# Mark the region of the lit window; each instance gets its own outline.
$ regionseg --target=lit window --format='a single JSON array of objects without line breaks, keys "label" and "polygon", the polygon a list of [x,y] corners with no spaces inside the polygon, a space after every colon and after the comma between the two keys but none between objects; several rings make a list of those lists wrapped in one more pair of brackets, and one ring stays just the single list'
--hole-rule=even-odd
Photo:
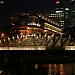
[{"label": "lit window", "polygon": [[52,13],[51,15],[53,15]]}]

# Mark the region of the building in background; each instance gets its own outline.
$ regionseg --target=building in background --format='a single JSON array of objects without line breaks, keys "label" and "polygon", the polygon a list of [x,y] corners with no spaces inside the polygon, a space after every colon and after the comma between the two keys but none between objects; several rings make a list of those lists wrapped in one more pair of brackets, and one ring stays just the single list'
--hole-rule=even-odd
[{"label": "building in background", "polygon": [[[69,17],[70,19],[69,8],[69,1],[68,4],[63,3],[63,1],[61,0],[56,0],[56,5],[55,12],[58,16],[57,15],[58,20],[60,23],[60,27],[64,29],[65,28],[69,27],[70,23]],[[67,1],[68,1],[69,0],[67,0]]]},{"label": "building in background", "polygon": [[46,16],[58,22],[59,22],[60,26],[62,29],[66,28],[70,26],[70,21],[69,17],[70,19],[69,7],[69,3],[65,5],[63,2],[64,1],[58,0],[56,0],[55,3],[56,5],[54,9],[49,11],[50,12],[46,12]]},{"label": "building in background", "polygon": [[[37,34],[40,33],[36,30],[39,29],[39,31],[42,30],[44,27],[46,22],[46,19],[47,21],[50,20],[50,22],[57,27],[56,27],[61,28],[59,27],[59,23],[54,21],[54,20],[49,19],[46,17],[37,13],[36,15],[35,14],[34,15],[33,14],[27,14],[27,13],[14,13],[13,16],[11,17],[11,25],[10,26],[13,26],[9,28],[11,28],[10,31],[11,33],[16,33],[17,32],[23,33],[24,35],[28,33],[30,34],[35,32],[36,33],[37,32]],[[33,29],[35,29],[35,30],[32,31],[32,32],[28,31],[28,28],[30,28],[29,30],[31,29],[32,26]],[[40,18],[40,16],[42,17]],[[45,18],[45,20],[43,20]],[[41,31],[43,33],[43,31]],[[36,27],[34,28],[34,27]],[[36,28],[38,28],[36,29]],[[42,19],[41,18],[42,18]],[[48,19],[48,20],[47,20]],[[28,26],[29,26],[29,27]],[[11,29],[12,29],[12,30]],[[30,32],[30,33],[29,32]]]},{"label": "building in background", "polygon": [[62,8],[57,8],[56,7],[55,12],[52,13],[48,16],[54,20],[58,21],[60,23],[60,27],[63,28],[64,26],[64,9]]},{"label": "building in background", "polygon": [[[19,46],[17,47],[22,46],[45,46],[46,49],[46,45],[48,50],[51,46],[51,48],[58,47],[60,46],[62,42],[61,41],[61,36],[63,33],[61,27],[60,29],[60,24],[57,22],[49,18],[44,16],[44,15],[37,13],[36,15],[24,13],[14,13],[12,17],[11,18],[11,23],[9,27],[9,32],[8,32],[9,34],[7,38],[6,39],[3,35],[1,38],[1,43],[0,43],[1,45],[0,46],[7,46],[5,45],[13,47],[12,46],[14,46],[14,47]],[[32,48],[30,47],[26,49]],[[10,40],[10,44],[9,42]],[[34,49],[33,47],[32,49]],[[9,41],[6,41],[7,40]]]},{"label": "building in background", "polygon": [[65,31],[66,31],[70,34],[68,35],[71,35],[71,39],[74,43],[75,41],[75,0],[71,0],[69,1],[70,5],[70,25],[67,30],[66,28]]},{"label": "building in background", "polygon": [[70,0],[70,26],[74,26],[75,24],[75,0]]}]

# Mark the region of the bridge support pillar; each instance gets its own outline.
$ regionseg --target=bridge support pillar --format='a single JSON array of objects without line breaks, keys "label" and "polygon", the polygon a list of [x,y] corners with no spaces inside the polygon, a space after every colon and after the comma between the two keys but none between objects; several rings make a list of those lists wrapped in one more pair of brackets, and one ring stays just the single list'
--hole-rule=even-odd
[{"label": "bridge support pillar", "polygon": [[55,43],[56,35],[54,33],[53,39],[53,43],[52,48],[55,49]]},{"label": "bridge support pillar", "polygon": [[62,37],[62,33],[60,36],[60,45],[62,48],[62,40],[63,42]]},{"label": "bridge support pillar", "polygon": [[53,49],[57,49],[59,47],[60,48],[61,47],[62,49],[62,34],[59,35],[55,34],[54,34],[53,38],[53,42],[52,47]]}]

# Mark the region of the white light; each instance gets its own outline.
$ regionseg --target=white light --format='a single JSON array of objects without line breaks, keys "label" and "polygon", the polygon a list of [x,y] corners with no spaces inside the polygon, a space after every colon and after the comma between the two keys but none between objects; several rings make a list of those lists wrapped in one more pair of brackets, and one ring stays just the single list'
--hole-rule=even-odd
[{"label": "white light", "polygon": [[22,39],[22,36],[21,37]]},{"label": "white light", "polygon": [[64,21],[59,21],[62,22]]},{"label": "white light", "polygon": [[56,13],[59,13],[64,11],[56,11]]},{"label": "white light", "polygon": [[14,25],[13,23],[12,25]]},{"label": "white light", "polygon": [[0,71],[0,75],[2,72],[3,71]]},{"label": "white light", "polygon": [[30,35],[33,36],[33,35],[34,34]]},{"label": "white light", "polygon": [[42,19],[44,19],[44,16],[42,16]]},{"label": "white light", "polygon": [[8,37],[9,42],[10,40],[10,38]]},{"label": "white light", "polygon": [[30,25],[29,22],[28,25]]},{"label": "white light", "polygon": [[33,35],[36,36],[36,34]]},{"label": "white light", "polygon": [[44,36],[45,38],[47,36],[47,32]]},{"label": "white light", "polygon": [[0,3],[3,4],[4,2],[5,1],[1,1]]},{"label": "white light", "polygon": [[75,0],[71,0],[70,2],[74,1]]},{"label": "white light", "polygon": [[20,40],[19,43],[21,43]]},{"label": "white light", "polygon": [[65,8],[65,10],[69,10],[69,8]]},{"label": "white light", "polygon": [[40,27],[40,24],[38,24],[36,25]]},{"label": "white light", "polygon": [[38,38],[38,37],[39,36],[35,37]]},{"label": "white light", "polygon": [[26,35],[29,36],[31,35]]},{"label": "white light", "polygon": [[38,67],[37,63],[36,65],[35,63],[35,69],[39,68]]},{"label": "white light", "polygon": [[19,36],[17,34],[17,39],[19,39]]},{"label": "white light", "polygon": [[53,15],[52,13],[51,15]]},{"label": "white light", "polygon": [[50,36],[47,37],[50,38]]},{"label": "white light", "polygon": [[29,15],[28,13],[27,15]]},{"label": "white light", "polygon": [[5,39],[4,40],[5,42]]},{"label": "white light", "polygon": [[36,25],[36,23],[32,23],[32,25]]},{"label": "white light", "polygon": [[55,34],[52,34],[52,38],[54,35]]},{"label": "white light", "polygon": [[38,16],[41,17],[41,14]]},{"label": "white light", "polygon": [[14,39],[13,35],[12,38]]}]

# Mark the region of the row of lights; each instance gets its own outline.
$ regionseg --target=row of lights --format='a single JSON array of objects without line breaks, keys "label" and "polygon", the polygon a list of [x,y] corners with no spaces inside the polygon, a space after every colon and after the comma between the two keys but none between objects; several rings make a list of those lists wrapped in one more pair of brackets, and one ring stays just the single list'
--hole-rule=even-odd
[{"label": "row of lights", "polygon": [[45,29],[51,30],[58,33],[59,31],[61,34],[62,30],[58,28],[47,23],[45,23]]},{"label": "row of lights", "polygon": [[0,50],[46,50],[46,48],[44,47],[11,47],[7,48],[9,47],[3,47],[5,48],[0,48]]},{"label": "row of lights", "polygon": [[40,17],[45,20],[47,20],[47,21],[56,25],[58,26],[60,25],[56,22],[40,14],[39,17]]},{"label": "row of lights", "polygon": [[[5,45],[6,47],[6,45],[11,43],[11,45],[14,45],[15,43],[15,46],[19,44],[24,44],[22,42],[34,43],[33,44],[35,45],[37,42],[37,45],[42,44],[43,46],[43,41],[45,45],[46,41],[45,42],[46,38],[47,34],[46,34],[42,37],[40,33],[38,36],[35,34],[29,35],[29,34],[24,36],[21,32],[21,35],[19,36],[20,35],[16,35],[17,38],[14,37],[16,36],[12,36],[12,38],[9,38],[9,36],[6,40],[5,38],[0,40],[0,43],[1,47],[3,42],[4,44],[2,45]],[[34,42],[35,40],[35,44]],[[49,36],[48,37],[49,39]],[[33,37],[34,37],[34,38],[33,39]],[[29,41],[30,42],[28,42],[28,41]],[[26,44],[27,43],[25,43],[25,44]],[[30,43],[30,45],[31,45],[31,44]]]},{"label": "row of lights", "polygon": [[56,75],[57,72],[58,74],[58,69],[56,68],[59,68],[59,73],[61,75],[65,75],[64,70],[63,64],[59,64],[59,67],[55,64],[49,64],[48,67],[48,75],[52,75],[52,70],[53,72],[52,68],[54,65],[54,71],[55,75]]},{"label": "row of lights", "polygon": [[28,25],[34,25],[40,27],[40,24],[32,23],[28,23]]}]

